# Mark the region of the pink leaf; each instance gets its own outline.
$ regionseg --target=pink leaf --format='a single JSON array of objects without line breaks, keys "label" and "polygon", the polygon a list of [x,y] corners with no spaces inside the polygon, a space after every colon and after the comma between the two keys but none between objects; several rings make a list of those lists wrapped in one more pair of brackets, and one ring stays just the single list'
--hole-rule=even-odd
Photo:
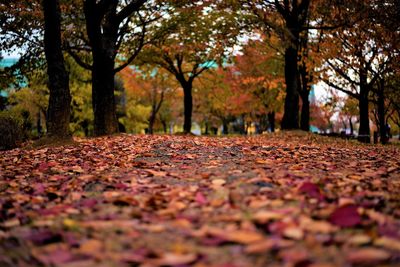
[{"label": "pink leaf", "polygon": [[197,192],[195,198],[195,200],[198,204],[203,205],[207,204],[207,200],[205,196],[200,192]]}]

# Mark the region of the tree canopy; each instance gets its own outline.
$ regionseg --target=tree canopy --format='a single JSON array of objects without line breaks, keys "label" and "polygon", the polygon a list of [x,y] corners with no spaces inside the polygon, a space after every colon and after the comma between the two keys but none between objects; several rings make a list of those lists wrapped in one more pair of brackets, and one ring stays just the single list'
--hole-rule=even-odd
[{"label": "tree canopy", "polygon": [[[330,129],[350,130],[358,135],[360,141],[370,142],[372,131],[379,131],[382,141],[386,140],[386,124],[396,128],[398,113],[397,83],[399,72],[399,22],[396,1],[386,1],[382,4],[374,0],[334,1],[240,1],[177,1],[135,0],[125,1],[59,0],[59,8],[46,13],[45,2],[38,0],[24,0],[16,2],[0,1],[1,57],[11,54],[20,54],[15,65],[0,67],[1,81],[1,107],[3,112],[26,111],[12,107],[26,105],[17,94],[31,94],[36,99],[48,99],[41,116],[46,125],[45,133],[52,134],[53,121],[59,137],[69,132],[90,135],[105,135],[123,131],[133,132],[178,131],[190,133],[194,124],[199,126],[203,132],[210,133],[210,127],[228,132],[228,128],[241,133],[252,132],[272,131],[276,128],[326,131],[332,124],[343,125]],[[329,97],[335,101],[333,112],[327,112],[328,98],[314,99],[319,88],[325,88],[326,94],[339,92],[340,97]],[[48,85],[50,90],[36,89],[38,70],[46,66],[49,74],[43,73],[42,85]],[[358,107],[349,111],[348,100],[342,93],[356,100]],[[358,119],[340,124],[341,115]],[[65,92],[54,97],[54,84]],[[59,28],[51,19],[59,13]],[[68,106],[69,93],[72,97],[70,111]]]}]

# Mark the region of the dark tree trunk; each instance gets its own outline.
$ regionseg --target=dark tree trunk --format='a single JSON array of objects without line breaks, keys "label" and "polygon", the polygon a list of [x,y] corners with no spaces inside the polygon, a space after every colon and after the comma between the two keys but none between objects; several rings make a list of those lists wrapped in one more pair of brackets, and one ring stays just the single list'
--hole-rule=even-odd
[{"label": "dark tree trunk", "polygon": [[379,124],[380,140],[382,144],[387,144],[389,140],[388,141],[389,137],[387,131],[386,125],[385,114],[385,107],[384,88],[384,84],[382,80],[377,94],[378,96],[377,102],[378,106],[378,116]]},{"label": "dark tree trunk", "polygon": [[160,98],[161,99],[157,100],[157,93],[155,89],[152,98],[152,107],[151,114],[149,118],[149,129],[148,127],[149,134],[153,134],[153,130],[156,118],[157,115],[162,105],[164,98],[164,91],[161,92]]},{"label": "dark tree trunk", "polygon": [[209,135],[209,123],[207,120],[205,123],[205,130],[204,135]]},{"label": "dark tree trunk", "polygon": [[247,135],[248,131],[247,133],[246,124],[246,116],[247,115],[243,114],[242,113],[241,118],[242,123],[240,129],[240,134],[243,135]]},{"label": "dark tree trunk", "polygon": [[306,64],[303,62],[299,70],[299,77],[298,88],[300,89],[300,93],[302,102],[301,112],[300,125],[301,130],[305,131],[309,131],[310,125],[310,107],[309,94],[311,90],[310,85],[309,77],[308,76],[312,75],[307,70]]},{"label": "dark tree trunk", "polygon": [[184,88],[183,86],[184,94],[184,124],[183,129],[184,127],[184,133],[189,133],[191,132],[192,120],[193,101],[192,94],[192,84],[187,82],[186,82]]},{"label": "dark tree trunk", "polygon": [[156,115],[153,111],[150,117],[149,116],[148,132],[149,134],[153,134],[153,130],[156,117]]},{"label": "dark tree trunk", "polygon": [[271,132],[275,132],[275,112],[269,112],[268,115],[268,119],[270,127]]},{"label": "dark tree trunk", "polygon": [[365,143],[370,143],[370,138],[369,117],[369,102],[368,97],[369,91],[367,87],[363,86],[361,86],[360,90],[359,103],[360,123],[358,138],[359,141]]},{"label": "dark tree trunk", "polygon": [[354,130],[351,115],[348,120],[349,120],[350,131],[350,135],[353,135],[354,134]]},{"label": "dark tree trunk", "polygon": [[309,94],[309,90],[304,90],[304,88],[301,96],[302,100],[301,117],[301,130],[305,131],[309,131],[310,127],[310,109]]},{"label": "dark tree trunk", "polygon": [[42,136],[42,125],[41,116],[41,112],[39,111],[37,115],[37,119],[36,123],[37,131],[39,137]]},{"label": "dark tree trunk", "polygon": [[284,109],[284,116],[283,116],[281,128],[286,130],[297,129],[299,128],[299,105],[298,82],[298,72],[297,49],[294,47],[288,47],[285,51],[285,73],[286,93]]},{"label": "dark tree trunk", "polygon": [[165,120],[161,120],[161,125],[162,123],[164,133],[167,134],[168,132],[167,126],[167,122]]},{"label": "dark tree trunk", "polygon": [[97,136],[113,134],[118,132],[118,122],[116,112],[116,107],[114,91],[114,60],[112,57],[105,55],[98,55],[94,53],[93,58],[92,81],[92,97],[94,116],[94,135]]},{"label": "dark tree trunk", "polygon": [[228,120],[226,119],[222,119],[223,126],[222,133],[223,134],[225,135],[229,134],[228,125]]},{"label": "dark tree trunk", "polygon": [[106,11],[101,11],[94,0],[86,0],[84,3],[84,9],[87,33],[91,48],[93,57],[92,74],[92,97],[94,116],[94,135],[97,136],[113,134],[118,132],[118,125],[114,92],[114,69],[116,50],[116,43],[118,36],[118,24],[115,23],[115,18],[111,16],[116,13],[117,1],[112,2],[106,7]]},{"label": "dark tree trunk", "polygon": [[69,130],[71,97],[69,87],[69,78],[68,73],[65,68],[64,60],[61,47],[61,12],[58,0],[43,0],[42,5],[44,13],[45,26],[44,41],[45,54],[47,63],[48,85],[50,93],[49,103],[46,122],[47,128],[47,135],[51,137],[64,138],[71,138]]}]

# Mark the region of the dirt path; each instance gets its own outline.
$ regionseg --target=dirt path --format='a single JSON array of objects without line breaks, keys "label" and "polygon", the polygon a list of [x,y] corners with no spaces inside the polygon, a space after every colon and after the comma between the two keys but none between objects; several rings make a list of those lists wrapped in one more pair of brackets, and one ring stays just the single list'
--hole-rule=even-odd
[{"label": "dirt path", "polygon": [[231,137],[137,136],[124,135],[104,138],[78,140],[79,145],[31,150],[14,150],[3,153],[0,158],[0,266],[219,266],[223,267],[244,266],[400,266],[400,148],[393,146],[368,146],[309,135],[292,133],[252,137]]}]

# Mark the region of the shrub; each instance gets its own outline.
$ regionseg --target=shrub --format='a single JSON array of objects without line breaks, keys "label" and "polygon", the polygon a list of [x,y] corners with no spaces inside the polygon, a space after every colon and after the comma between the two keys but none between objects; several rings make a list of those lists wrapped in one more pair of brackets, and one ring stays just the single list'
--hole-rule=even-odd
[{"label": "shrub", "polygon": [[19,119],[7,113],[0,113],[0,150],[4,150],[16,148],[22,141],[23,136],[22,131],[22,127],[21,123]]}]

